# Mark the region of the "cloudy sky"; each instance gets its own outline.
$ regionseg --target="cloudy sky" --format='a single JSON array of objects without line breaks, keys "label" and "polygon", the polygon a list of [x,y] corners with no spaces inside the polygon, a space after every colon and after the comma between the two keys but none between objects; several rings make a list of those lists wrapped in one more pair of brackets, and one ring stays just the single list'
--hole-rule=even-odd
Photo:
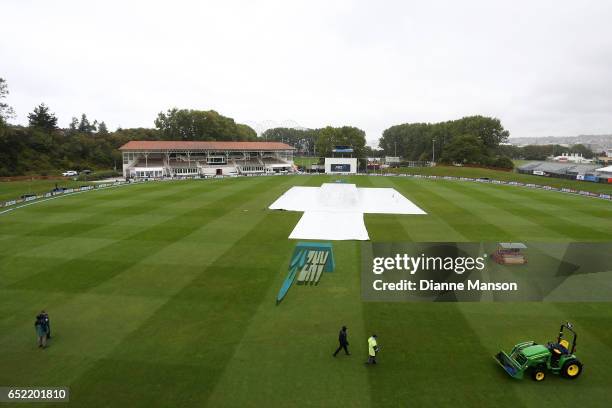
[{"label": "cloudy sky", "polygon": [[58,115],[61,126],[67,126],[71,118],[84,112],[92,119],[104,120],[111,130],[117,127],[152,127],[156,114],[171,107],[214,110],[255,127],[286,123],[309,127],[350,124],[365,129],[369,143],[375,142],[385,128],[398,123],[440,121],[476,114],[496,116],[514,137],[612,133],[612,1],[465,0],[459,1],[335,1],[331,0],[281,1],[68,1],[3,0],[0,30],[0,77],[7,79],[10,92],[8,101],[17,111],[15,122],[26,124],[28,111],[44,101]]}]

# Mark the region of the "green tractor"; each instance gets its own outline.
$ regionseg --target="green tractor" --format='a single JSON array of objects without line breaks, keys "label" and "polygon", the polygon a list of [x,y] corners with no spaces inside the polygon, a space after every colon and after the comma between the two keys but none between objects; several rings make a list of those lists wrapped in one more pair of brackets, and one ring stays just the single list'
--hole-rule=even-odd
[{"label": "green tractor", "polygon": [[[573,329],[573,325],[569,322],[561,325],[558,337],[556,343],[549,343],[545,345],[538,344],[533,341],[524,342],[516,344],[509,355],[502,351],[498,353],[495,357],[497,361],[512,378],[522,379],[526,371],[534,381],[544,381],[547,372],[551,372],[554,374],[560,374],[564,377],[570,379],[575,379],[583,372],[583,365],[578,359],[575,354],[577,334]],[[565,330],[570,331],[573,335],[571,347],[569,342],[565,337]]]}]

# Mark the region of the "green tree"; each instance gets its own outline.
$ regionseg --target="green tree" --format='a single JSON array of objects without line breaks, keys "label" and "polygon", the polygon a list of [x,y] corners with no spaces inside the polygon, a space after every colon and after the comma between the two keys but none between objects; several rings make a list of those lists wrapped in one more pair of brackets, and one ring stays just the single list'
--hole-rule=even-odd
[{"label": "green tree", "polygon": [[514,168],[514,164],[512,160],[509,157],[505,156],[498,156],[496,157],[490,161],[490,165],[493,167],[501,168],[506,169],[512,169]]},{"label": "green tree", "polygon": [[457,135],[472,135],[477,137],[487,148],[492,149],[497,148],[501,142],[506,142],[509,136],[509,132],[503,128],[499,119],[477,115],[475,116],[465,117],[459,120],[450,122],[451,132]]},{"label": "green tree", "polygon": [[393,126],[385,130],[379,141],[379,145],[386,156],[398,156],[403,157],[407,160],[418,160],[421,155],[426,151],[431,158],[430,152],[433,138],[432,131],[433,125],[425,123],[410,123]]},{"label": "green tree", "polygon": [[73,116],[70,123],[68,129],[71,131],[77,131],[79,125],[79,121],[78,118],[74,117]]},{"label": "green tree", "polygon": [[585,146],[582,144],[578,144],[571,146],[570,151],[571,153],[575,153],[580,154],[584,157],[587,158],[592,158],[594,155],[593,151],[589,148]]},{"label": "green tree", "polygon": [[277,141],[286,143],[296,148],[298,153],[298,154],[311,155],[315,155],[315,151],[316,141],[320,133],[320,129],[306,129],[284,128],[280,127],[278,128],[274,128],[268,129],[262,133],[261,138],[267,141]]},{"label": "green tree", "polygon": [[103,135],[108,135],[108,129],[104,121],[101,121],[98,127],[98,134]]},{"label": "green tree", "polygon": [[478,164],[486,164],[487,160],[486,148],[483,142],[477,137],[473,135],[465,135],[454,138],[452,142],[447,145],[442,156],[441,161],[445,163]]},{"label": "green tree", "polygon": [[256,132],[246,125],[240,125],[235,123],[234,119],[224,116],[213,110],[205,111],[173,108],[164,112],[160,112],[155,121],[155,125],[161,132],[164,139],[197,140],[212,140],[239,141],[252,140],[256,139]]},{"label": "green tree", "polygon": [[13,108],[3,101],[7,96],[9,94],[7,82],[4,78],[0,78],[0,125],[5,125],[9,119],[14,117],[14,112]]},{"label": "green tree", "polygon": [[354,152],[351,156],[360,158],[365,156],[365,132],[362,130],[352,126],[334,127],[329,126],[320,130],[316,143],[316,151],[318,156],[331,156],[335,146],[349,146],[353,148]]},{"label": "green tree", "polygon": [[257,139],[257,135],[256,131],[249,126],[245,124],[236,124],[237,134],[239,138],[239,140],[248,141],[253,141]]},{"label": "green tree", "polygon": [[509,132],[503,128],[499,119],[481,116],[471,116],[455,120],[437,123],[409,123],[393,126],[385,130],[378,144],[387,156],[401,156],[408,160],[419,160],[424,157],[432,158],[435,144],[436,158],[442,155],[447,144],[451,143],[454,138],[470,134],[480,140],[490,155],[494,154],[500,144],[506,141],[509,136]]},{"label": "green tree", "polygon": [[518,146],[507,144],[503,144],[498,147],[497,150],[498,153],[503,156],[509,157],[513,159],[518,159],[522,158],[522,149]]},{"label": "green tree", "polygon": [[49,132],[57,129],[57,118],[54,113],[51,113],[48,106],[42,103],[40,105],[34,108],[33,112],[28,114],[29,126],[35,128],[48,131]]},{"label": "green tree", "polygon": [[84,133],[91,133],[95,131],[96,127],[95,123],[97,123],[98,122],[90,123],[85,113],[83,113],[79,122],[77,128],[78,131]]},{"label": "green tree", "polygon": [[364,151],[364,153],[365,157],[372,158],[376,158],[383,157],[383,152],[382,150],[373,148],[369,146],[365,146]]},{"label": "green tree", "polygon": [[550,156],[557,156],[563,153],[568,153],[569,149],[566,147],[558,145],[552,145],[528,145],[521,148],[521,154],[522,158],[529,160],[546,160]]}]

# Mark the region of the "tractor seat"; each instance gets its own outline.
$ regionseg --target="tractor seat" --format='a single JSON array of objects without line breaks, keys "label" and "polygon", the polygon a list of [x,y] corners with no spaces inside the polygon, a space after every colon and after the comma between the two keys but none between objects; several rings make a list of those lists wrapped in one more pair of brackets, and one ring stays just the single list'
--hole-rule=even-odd
[{"label": "tractor seat", "polygon": [[569,342],[567,340],[563,339],[564,340],[561,340],[559,344],[567,350],[569,351]]},{"label": "tractor seat", "polygon": [[567,340],[563,339],[558,343],[548,343],[547,348],[553,353],[557,355],[568,354],[569,352],[569,343]]},{"label": "tractor seat", "polygon": [[569,343],[567,340],[563,339],[557,344],[563,348],[561,349],[553,345],[552,350],[554,353],[559,355],[564,354],[568,354],[569,352]]}]

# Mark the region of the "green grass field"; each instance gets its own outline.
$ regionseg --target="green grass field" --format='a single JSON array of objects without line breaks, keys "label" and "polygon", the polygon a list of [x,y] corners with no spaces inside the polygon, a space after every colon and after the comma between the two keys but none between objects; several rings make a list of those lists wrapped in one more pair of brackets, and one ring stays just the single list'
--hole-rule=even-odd
[{"label": "green grass field", "polygon": [[538,176],[527,174],[521,174],[510,171],[501,171],[481,168],[446,166],[439,165],[435,167],[395,168],[384,170],[384,172],[391,173],[414,174],[444,176],[465,177],[474,178],[487,177],[493,179],[504,181],[514,181],[544,185],[560,188],[568,188],[593,192],[612,194],[612,184],[608,184],[549,177]]},{"label": "green grass field", "polygon": [[515,167],[523,166],[524,165],[528,163],[533,162],[533,160],[529,160],[513,159],[512,162],[513,162]]},{"label": "green grass field", "polygon": [[321,158],[315,157],[307,157],[297,156],[295,157],[294,158],[294,163],[298,166],[302,166],[306,167],[311,165],[314,164],[318,164],[320,159]]},{"label": "green grass field", "polygon": [[51,191],[55,186],[67,188],[77,187],[92,184],[91,182],[77,181],[66,179],[57,179],[55,180],[36,180],[16,181],[4,182],[0,181],[0,202],[16,199],[25,194],[39,194]]},{"label": "green grass field", "polygon": [[[337,271],[325,275],[318,287],[293,287],[281,305],[275,306],[275,296],[285,276],[295,242],[286,239],[302,213],[271,211],[266,207],[293,185],[317,186],[335,178],[324,176],[283,176],[148,183],[63,197],[0,215],[0,385],[31,386],[70,386],[72,407],[307,407],[331,406],[354,407],[524,407],[609,407],[612,379],[612,306],[608,303],[364,303],[360,297],[360,242],[333,242]],[[366,215],[366,225],[373,241],[612,241],[612,203],[601,200],[508,186],[388,177],[343,177],[361,187],[394,187],[426,211],[426,216]],[[573,321],[580,336],[577,353],[585,365],[585,373],[574,382],[552,376],[542,383],[512,380],[496,364],[491,355],[522,340],[552,341],[561,321]],[[34,317],[43,307],[51,314],[53,335],[49,349],[39,350],[35,345]],[[366,367],[366,338],[375,331],[384,347],[376,367]],[[340,325],[347,324],[352,355],[332,358]]]}]

